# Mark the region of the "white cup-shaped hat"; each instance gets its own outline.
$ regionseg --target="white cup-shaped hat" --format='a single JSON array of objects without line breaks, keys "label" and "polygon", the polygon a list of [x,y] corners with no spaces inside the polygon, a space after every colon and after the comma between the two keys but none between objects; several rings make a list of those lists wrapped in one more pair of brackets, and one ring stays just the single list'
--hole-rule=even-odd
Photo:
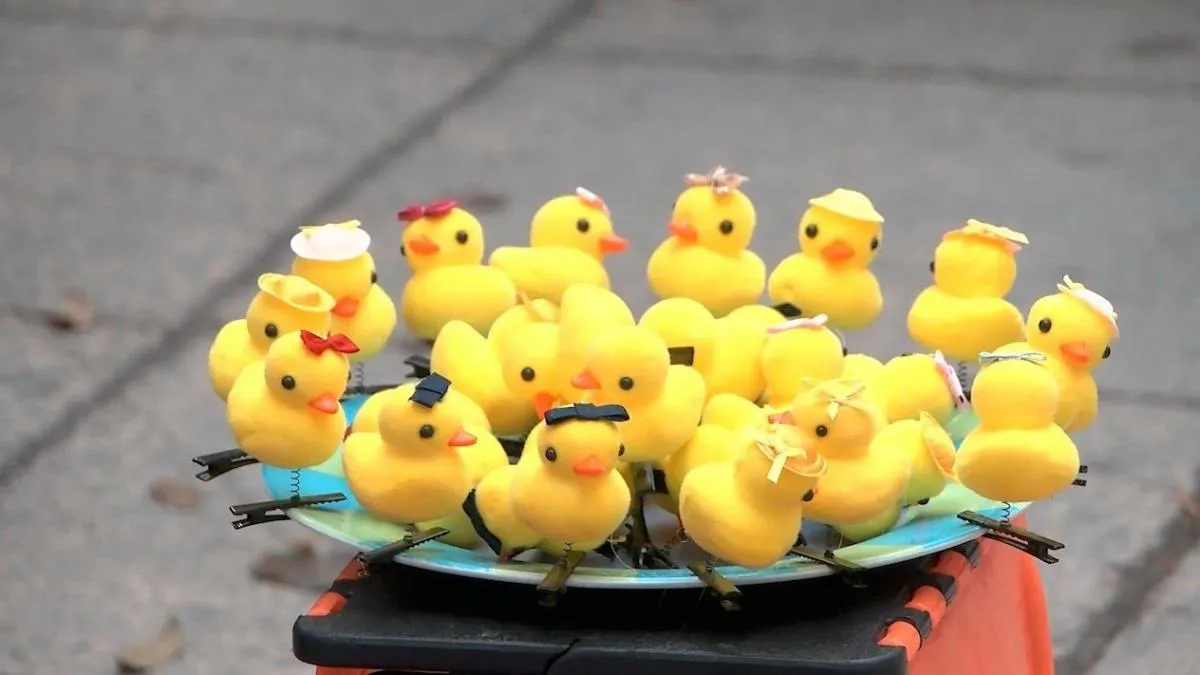
[{"label": "white cup-shaped hat", "polygon": [[360,221],[354,220],[304,228],[291,239],[290,248],[296,256],[304,259],[320,261],[340,261],[353,259],[367,252],[370,244],[370,235],[360,228]]}]

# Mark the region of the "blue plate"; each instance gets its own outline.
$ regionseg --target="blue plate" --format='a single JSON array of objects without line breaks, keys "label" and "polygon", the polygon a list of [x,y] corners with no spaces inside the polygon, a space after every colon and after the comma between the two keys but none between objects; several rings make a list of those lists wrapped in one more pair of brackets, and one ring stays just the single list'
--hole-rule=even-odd
[{"label": "blue plate", "polygon": [[[884,567],[940,552],[981,536],[984,531],[957,518],[959,511],[971,510],[996,519],[1021,513],[1029,504],[1004,505],[978,496],[961,485],[952,485],[926,505],[905,510],[892,530],[855,544],[841,546],[838,534],[820,525],[806,524],[805,533],[810,545],[833,547],[839,557],[867,568]],[[484,547],[462,549],[435,540],[396,557],[397,563],[459,576],[533,585],[539,584],[550,569],[550,562],[540,558],[518,559],[503,563]],[[402,539],[406,533],[401,527],[381,522],[362,512],[353,499],[330,507],[294,509],[288,514],[296,521],[324,535],[365,551]],[[686,569],[636,569],[591,553],[569,578],[568,586],[617,589],[654,589],[700,587],[704,584]],[[767,584],[828,576],[835,573],[830,567],[792,556],[764,569],[749,569],[737,566],[718,566],[716,570],[737,585]],[[300,482],[303,493],[338,492],[351,495],[341,475],[340,452],[337,463],[300,471]],[[648,518],[656,542],[668,542],[678,525],[671,515],[651,507]],[[269,491],[278,499],[291,494],[291,472],[265,469]],[[672,548],[672,557],[683,563],[703,556],[686,542]],[[346,404],[349,417],[362,405],[360,401]],[[955,426],[960,429],[971,425],[961,422]],[[541,555],[534,551],[521,557]]]}]

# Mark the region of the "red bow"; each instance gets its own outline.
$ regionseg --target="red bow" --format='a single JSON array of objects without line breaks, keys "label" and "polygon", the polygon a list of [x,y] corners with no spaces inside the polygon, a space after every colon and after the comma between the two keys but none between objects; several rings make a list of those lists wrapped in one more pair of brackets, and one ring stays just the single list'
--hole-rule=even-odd
[{"label": "red bow", "polygon": [[422,218],[430,218],[437,219],[447,215],[458,206],[456,201],[450,199],[446,199],[427,204],[413,204],[406,207],[397,214],[398,219],[403,222],[410,223]]},{"label": "red bow", "polygon": [[325,338],[306,330],[301,330],[300,335],[303,345],[313,354],[320,355],[327,350],[332,350],[341,354],[353,354],[359,351],[358,346],[344,334],[335,334]]}]

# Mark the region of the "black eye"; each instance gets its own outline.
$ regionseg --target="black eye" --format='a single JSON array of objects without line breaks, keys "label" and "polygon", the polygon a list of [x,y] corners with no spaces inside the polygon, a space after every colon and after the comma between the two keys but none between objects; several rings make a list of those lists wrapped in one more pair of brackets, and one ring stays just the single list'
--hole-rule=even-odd
[{"label": "black eye", "polygon": [[267,323],[264,328],[264,334],[269,338],[273,339],[277,337],[279,333],[278,328],[274,323]]},{"label": "black eye", "polygon": [[1109,358],[1111,355],[1111,348],[1110,346],[1106,346],[1101,358],[1105,359]]},{"label": "black eye", "polygon": [[633,379],[627,376],[621,378],[618,382],[618,386],[623,390],[628,391],[632,389],[635,384]]},{"label": "black eye", "polygon": [[581,233],[586,233],[590,230],[590,225],[589,221],[585,218],[580,218],[576,223],[576,229]]},{"label": "black eye", "polygon": [[544,451],[544,455],[547,461],[552,462],[556,461],[558,456],[556,449],[552,447],[549,447]]},{"label": "black eye", "polygon": [[872,238],[870,242],[870,247],[872,251],[878,249],[880,243],[878,237]]},{"label": "black eye", "polygon": [[935,272],[935,263],[936,262],[932,261],[929,264],[929,270],[931,274]]},{"label": "black eye", "polygon": [[406,257],[406,250],[403,244],[400,247],[400,253],[402,257]]},{"label": "black eye", "polygon": [[725,235],[731,234],[734,228],[733,221],[725,220],[720,222],[718,228],[721,233]]},{"label": "black eye", "polygon": [[436,431],[435,427],[429,424],[425,424],[420,427],[418,432],[420,437],[424,439],[430,439],[435,435]]},{"label": "black eye", "polygon": [[827,426],[822,424],[815,427],[815,434],[819,437],[824,437],[828,434],[828,430]]},{"label": "black eye", "polygon": [[810,224],[805,227],[804,234],[809,238],[816,238],[818,234],[818,226],[815,224]]},{"label": "black eye", "polygon": [[296,384],[295,378],[289,375],[286,375],[281,378],[280,384],[284,389],[291,390],[295,388]]},{"label": "black eye", "polygon": [[802,501],[807,502],[811,502],[816,496],[814,491],[810,489],[810,490],[806,491],[802,497]]},{"label": "black eye", "polygon": [[536,378],[536,374],[535,370],[531,367],[526,366],[520,372],[520,376],[523,381],[528,382],[532,382]]},{"label": "black eye", "polygon": [[371,273],[371,284],[376,284],[378,281],[378,277],[377,272],[373,270]]},{"label": "black eye", "polygon": [[1048,318],[1042,318],[1038,323],[1038,328],[1040,332],[1045,333],[1050,333],[1052,326],[1052,321]]},{"label": "black eye", "polygon": [[467,244],[469,237],[468,233],[464,230],[459,230],[455,235],[456,241],[460,244]]},{"label": "black eye", "polygon": [[619,445],[618,454],[619,457],[624,455],[625,453],[625,448],[624,444]]},{"label": "black eye", "polygon": [[842,352],[843,356],[847,356],[848,354],[848,349],[844,344],[842,347]]}]

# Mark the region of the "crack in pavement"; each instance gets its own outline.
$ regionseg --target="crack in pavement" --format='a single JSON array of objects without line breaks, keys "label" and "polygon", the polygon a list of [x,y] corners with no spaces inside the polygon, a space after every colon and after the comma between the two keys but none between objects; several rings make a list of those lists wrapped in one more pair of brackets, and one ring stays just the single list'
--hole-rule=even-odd
[{"label": "crack in pavement", "polygon": [[102,382],[88,394],[76,400],[41,434],[6,456],[0,467],[0,489],[6,487],[31,467],[38,457],[54,448],[71,435],[91,414],[187,346],[199,333],[195,328],[209,319],[211,306],[241,290],[285,247],[292,234],[302,225],[316,221],[354,196],[363,184],[377,177],[421,142],[436,133],[450,115],[484,97],[517,68],[547,47],[555,37],[587,17],[594,8],[594,0],[568,0],[562,4],[520,44],[503,51],[497,60],[473,80],[419,117],[412,123],[362,158],[345,174],[331,184],[310,203],[291,218],[232,274],[214,285],[184,312],[181,319],[155,344],[133,357],[128,364]]}]

